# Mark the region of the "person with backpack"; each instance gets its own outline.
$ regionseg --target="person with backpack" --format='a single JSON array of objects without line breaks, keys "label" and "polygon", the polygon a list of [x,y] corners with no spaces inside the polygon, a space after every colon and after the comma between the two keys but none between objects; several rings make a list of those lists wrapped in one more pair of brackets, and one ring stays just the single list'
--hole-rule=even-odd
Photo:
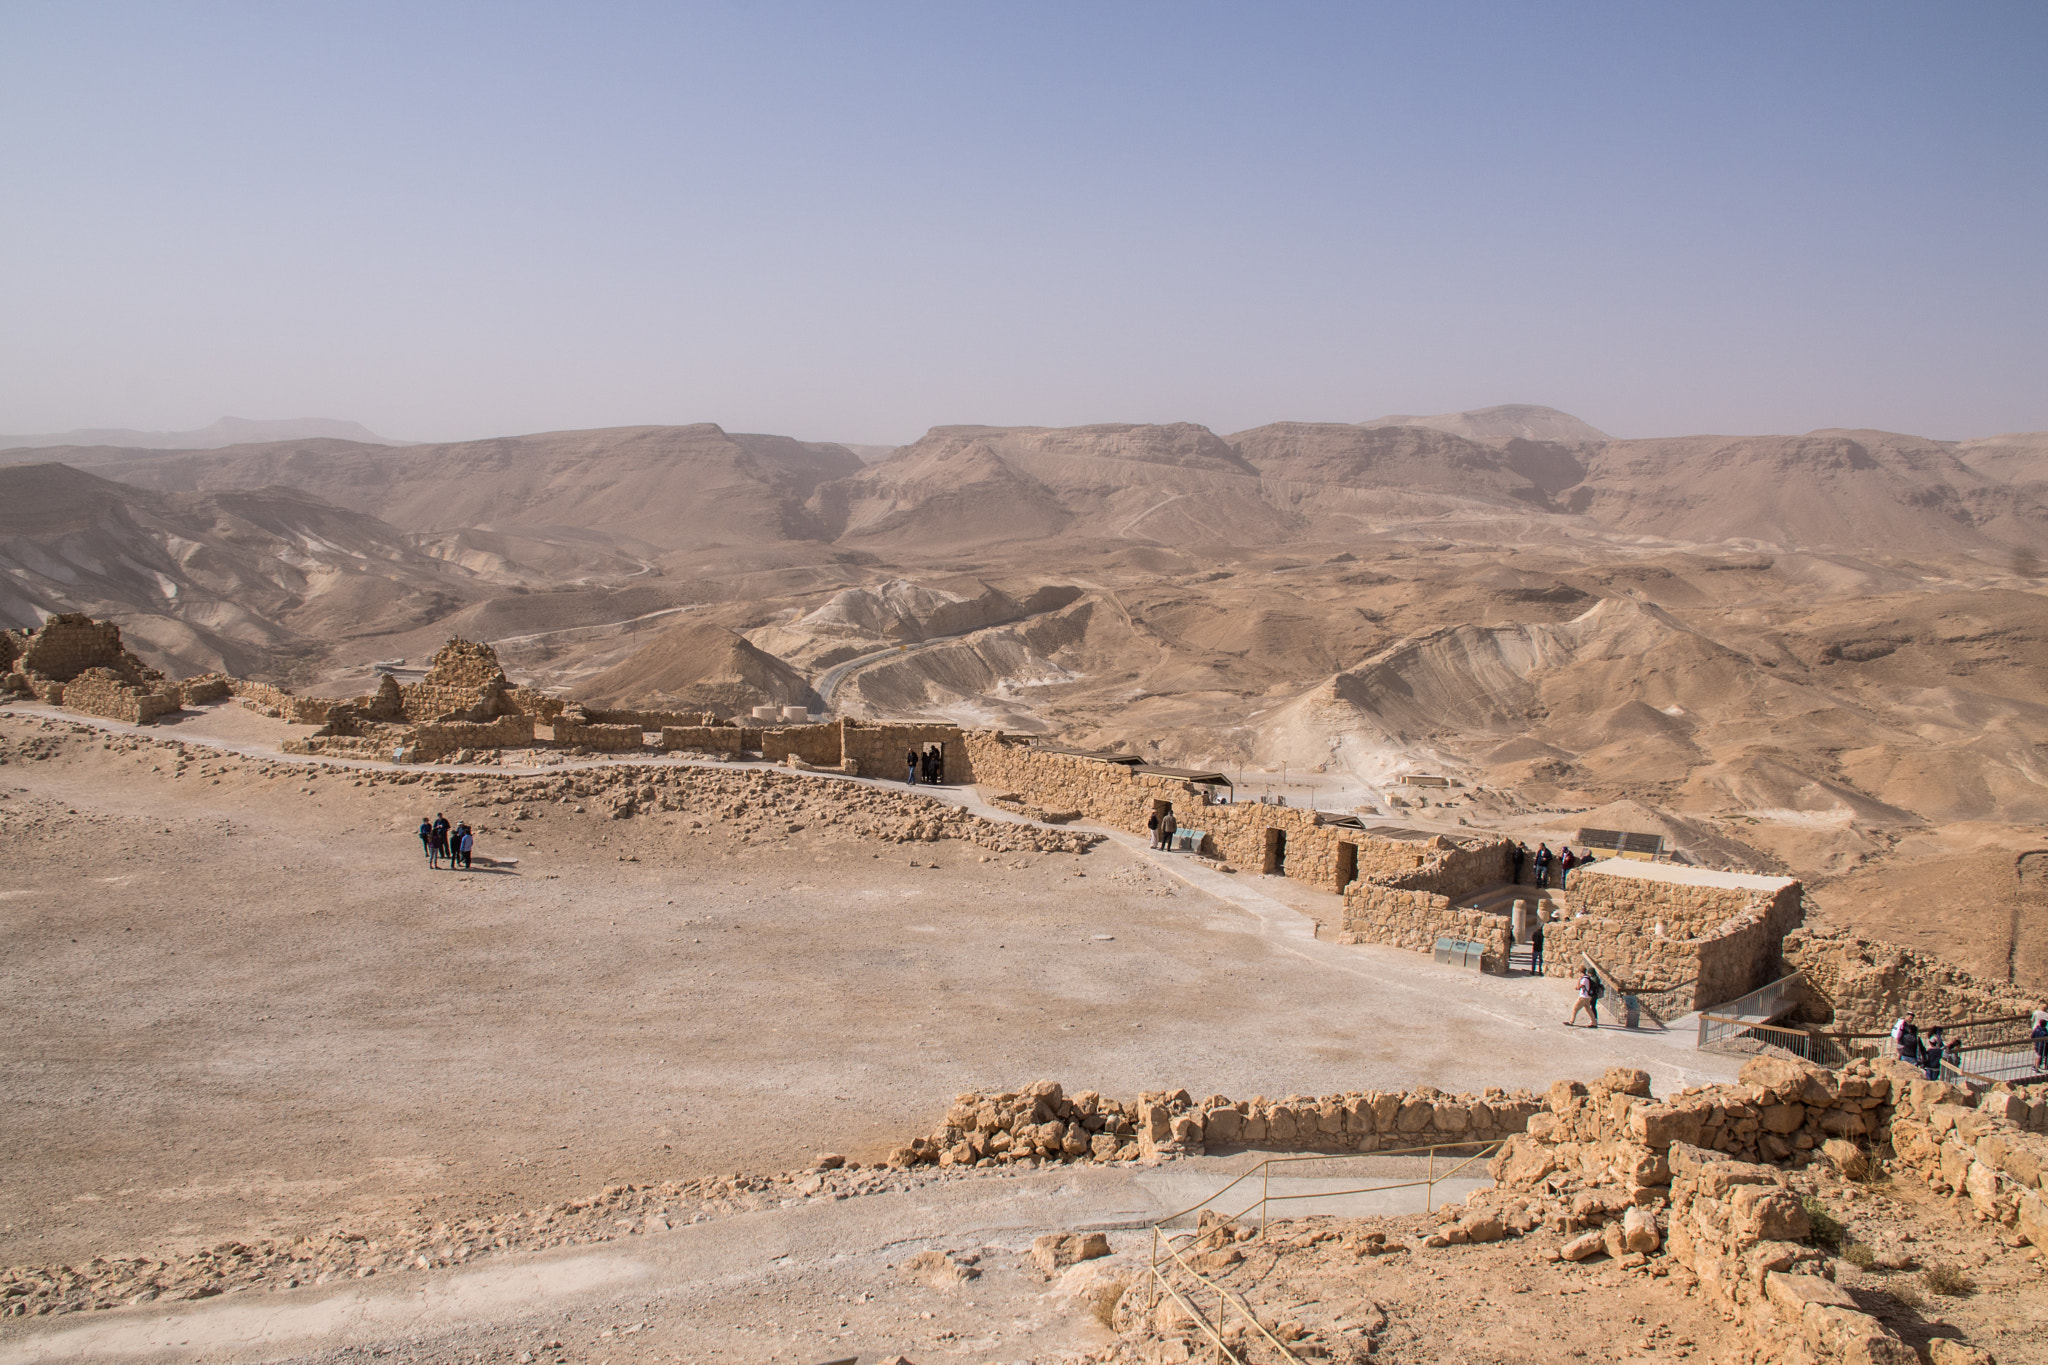
[{"label": "person with backpack", "polygon": [[1150,845],[1155,850],[1159,848],[1161,843],[1159,812],[1155,809],[1148,817],[1147,826]]},{"label": "person with backpack", "polygon": [[1531,952],[1531,969],[1533,975],[1542,975],[1544,962],[1544,929],[1542,920],[1538,917],[1533,924],[1529,941]]},{"label": "person with backpack", "polygon": [[1582,969],[1577,988],[1577,998],[1572,1015],[1565,1022],[1566,1026],[1575,1026],[1579,1015],[1582,1011],[1587,1012],[1592,1022],[1589,1026],[1597,1029],[1598,1023],[1594,991],[1594,977],[1589,969]]},{"label": "person with backpack", "polygon": [[1920,1061],[1922,1072],[1930,1080],[1941,1080],[1941,1069],[1944,1058],[1944,1043],[1942,1026],[1936,1025],[1929,1028],[1924,1036]]},{"label": "person with backpack", "polygon": [[1599,1028],[1598,1011],[1599,1005],[1607,990],[1599,971],[1588,968],[1591,988],[1591,1015],[1594,1028]]},{"label": "person with backpack", "polygon": [[453,864],[449,841],[451,825],[444,815],[437,813],[432,826],[432,843],[435,856],[448,860],[448,865],[452,870]]},{"label": "person with backpack", "polygon": [[1540,888],[1547,888],[1549,872],[1553,856],[1545,843],[1539,843],[1535,856],[1536,885]]},{"label": "person with backpack", "polygon": [[1912,1064],[1919,1064],[1921,1049],[1921,1036],[1913,1014],[1907,1011],[1895,1024],[1892,1033],[1896,1056],[1899,1060]]}]

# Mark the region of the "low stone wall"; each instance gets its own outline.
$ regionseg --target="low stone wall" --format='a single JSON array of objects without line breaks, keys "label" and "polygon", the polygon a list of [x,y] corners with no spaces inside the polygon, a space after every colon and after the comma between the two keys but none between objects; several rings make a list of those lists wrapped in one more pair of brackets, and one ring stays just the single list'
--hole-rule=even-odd
[{"label": "low stone wall", "polygon": [[1527,1092],[1488,1091],[1483,1095],[1449,1095],[1429,1087],[1399,1092],[1349,1092],[1338,1095],[1233,1101],[1216,1094],[1196,1102],[1187,1090],[1144,1093],[1134,1101],[1117,1101],[1087,1090],[1069,1098],[1058,1083],[1042,1081],[1017,1092],[960,1094],[935,1132],[893,1152],[891,1165],[937,1164],[991,1166],[1021,1162],[1124,1161],[1168,1155],[1199,1155],[1213,1147],[1330,1153],[1387,1151],[1434,1145],[1487,1143],[1518,1133],[1542,1102]]},{"label": "low stone wall", "polygon": [[1940,1194],[1968,1200],[1978,1219],[2015,1231],[2038,1248],[2048,1248],[2048,1148],[2048,1094],[2025,1096],[2000,1087],[1981,1094],[1919,1077],[1912,1068],[1894,1064],[1892,1070],[1901,1097],[1889,1130],[1893,1157]]},{"label": "low stone wall", "polygon": [[720,754],[738,753],[743,751],[743,732],[739,727],[695,725],[691,726],[666,726],[661,731],[660,747],[666,752],[687,751]]},{"label": "low stone wall", "polygon": [[513,714],[498,717],[486,722],[440,722],[414,726],[406,742],[408,757],[414,761],[429,761],[463,749],[531,748],[534,743],[534,719],[529,715]]},{"label": "low stone wall", "polygon": [[391,762],[404,761],[406,745],[403,736],[316,735],[283,740],[279,746],[281,752],[288,754],[347,758]]},{"label": "low stone wall", "polygon": [[[644,732],[657,732],[670,727],[708,726],[716,723],[716,717],[710,713],[696,711],[684,712],[585,707],[583,709],[591,724],[634,725]],[[562,707],[555,710],[558,716]]]},{"label": "low stone wall", "polygon": [[528,688],[509,688],[503,695],[506,702],[521,713],[531,716],[543,723],[551,723],[570,703],[565,699]]},{"label": "low stone wall", "polygon": [[404,719],[415,724],[441,720],[486,721],[505,713],[518,711],[504,698],[508,689],[503,686],[475,688],[452,686],[422,682],[414,684],[398,684]]},{"label": "low stone wall", "polygon": [[92,667],[81,672],[64,684],[63,705],[67,710],[137,724],[147,724],[181,709],[183,697],[176,687],[161,683],[153,689],[131,685],[106,668]]},{"label": "low stone wall", "polygon": [[1423,891],[1396,890],[1369,884],[1354,887],[1346,896],[1343,924],[1343,942],[1378,943],[1426,953],[1432,951],[1438,937],[1447,936],[1486,944],[1480,969],[1490,973],[1505,973],[1510,959],[1509,924],[1507,917],[1454,908],[1450,899]]},{"label": "low stone wall", "polygon": [[209,673],[182,680],[177,685],[186,705],[206,705],[228,700],[232,695],[232,680],[225,673]]},{"label": "low stone wall", "polygon": [[793,755],[804,763],[818,767],[837,767],[844,761],[843,722],[825,724],[799,724],[760,728],[758,742],[755,746],[769,762],[780,762]]},{"label": "low stone wall", "polygon": [[573,708],[558,715],[552,725],[553,743],[562,746],[573,746],[601,752],[622,752],[637,751],[645,747],[644,733],[637,725],[591,724],[578,718],[582,713]]},{"label": "low stone wall", "polygon": [[246,679],[235,678],[230,681],[230,692],[244,707],[263,715],[283,719],[292,724],[326,725],[334,699],[300,697],[274,685]]}]

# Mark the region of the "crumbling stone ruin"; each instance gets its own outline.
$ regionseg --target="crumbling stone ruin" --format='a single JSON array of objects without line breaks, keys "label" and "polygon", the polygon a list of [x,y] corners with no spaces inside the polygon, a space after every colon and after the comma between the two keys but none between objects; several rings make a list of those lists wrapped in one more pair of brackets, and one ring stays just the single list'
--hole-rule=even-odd
[{"label": "crumbling stone ruin", "polygon": [[184,696],[161,672],[147,667],[123,646],[118,626],[79,613],[53,615],[38,629],[0,633],[0,694],[33,698],[81,713],[138,724],[150,722],[182,708]]},{"label": "crumbling stone ruin", "polygon": [[1204,1154],[1209,1146],[1331,1153],[1388,1151],[1445,1143],[1485,1143],[1519,1132],[1542,1103],[1526,1091],[1453,1096],[1427,1086],[1404,1092],[1353,1092],[1331,1096],[1233,1101],[1217,1094],[1196,1102],[1186,1090],[1142,1093],[1135,1101],[1118,1101],[1087,1090],[1068,1097],[1058,1082],[1039,1081],[1021,1091],[992,1094],[969,1092],[957,1096],[941,1128],[891,1152],[890,1164],[991,1167],[1021,1162],[1109,1162]]},{"label": "crumbling stone ruin", "polygon": [[[1385,1314],[1341,1322],[1309,1310],[1321,1293],[1354,1298],[1361,1274],[1379,1278],[1390,1255],[1448,1293],[1462,1272],[1496,1278],[1507,1263],[1495,1252],[1518,1242],[1530,1248],[1517,1260],[1568,1277],[1566,1293],[1618,1293],[1640,1304],[1639,1286],[1662,1283],[1711,1310],[1716,1341],[1672,1340],[1682,1353],[1707,1345],[1718,1360],[1826,1365],[1917,1365],[1923,1356],[1895,1329],[1918,1295],[1889,1287],[1918,1269],[1938,1293],[1958,1293],[1958,1266],[1923,1262],[1975,1243],[1971,1266],[1991,1265],[2016,1303],[2037,1292],[2048,1243],[2042,1172],[2048,1165],[2048,1102],[2001,1087],[1968,1089],[1927,1081],[1911,1067],[1864,1059],[1836,1071],[1767,1055],[1750,1060],[1736,1084],[1693,1088],[1658,1100],[1644,1071],[1612,1067],[1598,1082],[1557,1081],[1520,1131],[1500,1142],[1486,1167],[1494,1182],[1430,1216],[1354,1219],[1286,1214],[1266,1226],[1241,1226],[1206,1209],[1163,1270],[1177,1298],[1141,1269],[1112,1303],[1118,1343],[1087,1358],[1102,1365],[1197,1359],[1220,1341],[1244,1359],[1264,1359],[1254,1335],[1271,1332],[1299,1358],[1368,1359],[1388,1325]],[[1986,1365],[1994,1356],[1943,1325],[1925,1345],[1935,1365]],[[2024,1337],[2022,1321],[1994,1310],[1984,1320]]]},{"label": "crumbling stone ruin", "polygon": [[1801,884],[1794,880],[1610,859],[1576,868],[1563,892],[1511,887],[1512,845],[1506,838],[1391,837],[1330,813],[1249,803],[1216,804],[1202,776],[1104,756],[1034,749],[1000,733],[974,732],[965,737],[977,781],[1000,790],[995,803],[1038,813],[1085,818],[1141,835],[1150,813],[1170,805],[1183,829],[1200,829],[1203,851],[1218,863],[1283,875],[1344,896],[1342,941],[1387,944],[1427,953],[1444,937],[1482,944],[1482,970],[1504,972],[1517,935],[1516,914],[1546,914],[1546,973],[1574,977],[1589,956],[1621,985],[1681,1013],[1739,997],[1782,974],[1781,940],[1803,920]]},{"label": "crumbling stone ruin", "polygon": [[1796,1017],[1806,1023],[1829,1024],[1845,1032],[1872,1032],[1889,1029],[1894,1020],[1909,1012],[1928,1022],[1947,1022],[1973,1018],[2023,1016],[2040,1004],[2001,984],[1987,982],[1962,969],[1919,950],[1865,938],[1846,931],[1829,931],[1808,927],[1786,937],[1782,950],[1789,970],[1801,971],[1804,999]]}]

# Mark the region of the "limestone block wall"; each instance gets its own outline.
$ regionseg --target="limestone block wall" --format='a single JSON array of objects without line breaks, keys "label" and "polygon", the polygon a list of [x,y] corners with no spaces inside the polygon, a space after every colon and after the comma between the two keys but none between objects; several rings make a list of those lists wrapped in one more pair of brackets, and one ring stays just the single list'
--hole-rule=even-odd
[{"label": "limestone block wall", "polygon": [[1486,944],[1480,969],[1490,973],[1505,973],[1510,960],[1509,921],[1505,916],[1455,909],[1451,899],[1423,891],[1406,891],[1364,883],[1346,895],[1343,931],[1346,941],[1385,944],[1427,953],[1433,950],[1436,941],[1441,935]]},{"label": "limestone block wall", "polygon": [[[487,722],[436,722],[413,727],[406,744],[414,761],[429,761],[460,749],[531,748],[534,742],[534,719],[529,715],[514,714],[495,717]],[[635,730],[634,739],[637,748],[640,736]]]},{"label": "limestone block wall", "polygon": [[843,759],[843,721],[823,724],[800,724],[760,728],[757,747],[767,761],[779,762],[793,754],[806,764],[819,767],[838,767]]},{"label": "limestone block wall", "polygon": [[644,733],[638,725],[600,724],[587,723],[580,709],[572,708],[558,715],[553,724],[553,740],[558,745],[579,747],[602,752],[627,752],[644,748]]},{"label": "limestone block wall", "polygon": [[415,724],[450,719],[481,722],[516,709],[503,699],[507,690],[501,682],[496,686],[468,687],[423,682],[415,684],[397,684],[405,719]]},{"label": "limestone block wall", "polygon": [[660,746],[665,751],[690,751],[710,753],[742,753],[743,732],[740,728],[729,726],[700,726],[667,726],[662,728]]},{"label": "limestone block wall", "polygon": [[186,704],[197,705],[206,705],[228,700],[232,695],[231,680],[228,675],[221,673],[209,673],[181,680],[177,686]]},{"label": "limestone block wall", "polygon": [[533,688],[508,688],[504,695],[507,704],[522,713],[533,717],[542,723],[550,723],[570,704],[566,699],[541,692]]},{"label": "limestone block wall", "polygon": [[841,722],[841,759],[821,761],[827,765],[843,761],[857,765],[853,770],[868,777],[900,777],[904,774],[906,753],[914,749],[921,751],[926,744],[936,743],[942,746],[947,782],[954,784],[979,782],[979,769],[964,733],[958,726],[941,724],[856,723],[850,720]]},{"label": "limestone block wall", "polygon": [[1266,872],[1276,832],[1284,839],[1284,872],[1288,877],[1339,892],[1356,880],[1421,877],[1410,889],[1431,889],[1451,898],[1507,878],[1507,844],[1460,848],[1443,839],[1423,843],[1375,838],[1366,832],[1325,824],[1314,810],[1247,803],[1204,805],[1201,786],[1165,776],[1133,772],[1123,766],[1032,749],[1016,738],[993,732],[972,732],[966,740],[974,759],[974,780],[998,794],[1016,794],[1024,803],[1049,811],[1078,811],[1082,818],[1141,835],[1158,801],[1172,804],[1179,826],[1207,833],[1205,850],[1248,872]]},{"label": "limestone block wall", "polygon": [[935,1132],[894,1151],[891,1163],[991,1166],[1028,1162],[1124,1161],[1169,1154],[1201,1154],[1211,1148],[1245,1148],[1289,1152],[1375,1152],[1436,1145],[1484,1144],[1521,1132],[1543,1101],[1525,1091],[1451,1095],[1427,1086],[1400,1092],[1356,1091],[1333,1095],[1239,1100],[1213,1094],[1198,1101],[1186,1090],[1147,1092],[1132,1100],[1116,1100],[1088,1090],[1069,1096],[1057,1082],[1041,1081],[1016,1092],[960,1094]]},{"label": "limestone block wall", "polygon": [[495,654],[488,644],[451,638],[432,657],[423,682],[426,686],[474,691],[505,688],[506,680]]},{"label": "limestone block wall", "polygon": [[[670,727],[706,726],[716,724],[716,717],[706,712],[686,712],[596,708],[582,707],[590,723],[616,725],[636,725],[644,732],[657,732]],[[558,707],[555,712],[558,716],[562,708]]]},{"label": "limestone block wall", "polygon": [[1899,1097],[1889,1130],[1895,1160],[1940,1194],[1968,1200],[1979,1218],[2023,1235],[2036,1247],[2048,1246],[2048,1095],[2018,1094],[2002,1086],[1980,1094],[1940,1082],[1928,1082],[1913,1069],[1898,1063],[1877,1063],[1890,1070]]},{"label": "limestone block wall", "polygon": [[333,703],[331,699],[298,697],[285,689],[253,680],[234,678],[229,683],[231,693],[247,708],[262,714],[283,719],[293,724],[325,725]]},{"label": "limestone block wall", "polygon": [[1711,886],[1638,878],[1610,871],[1607,863],[1598,862],[1573,872],[1562,895],[1568,918],[1583,914],[1640,922],[1646,931],[1661,922],[1665,936],[1678,938],[1718,936],[1729,922],[1764,910],[1774,902],[1799,903],[1797,884],[1775,894],[1731,886]]},{"label": "limestone block wall", "polygon": [[63,704],[67,710],[138,724],[146,724],[182,708],[182,695],[176,687],[164,684],[150,688],[131,685],[106,668],[92,667],[79,673],[64,685]]},{"label": "limestone block wall", "polygon": [[1808,1022],[1825,1023],[1848,1032],[1873,1032],[1890,1028],[1894,1020],[1910,1010],[1924,1022],[1950,1022],[2023,1013],[2040,1006],[2001,984],[1989,982],[1926,953],[1889,943],[1808,927],[1787,935],[1781,948],[1787,969],[1804,972],[1808,992],[1801,1016]]},{"label": "limestone block wall", "polygon": [[96,621],[84,613],[63,613],[51,616],[39,629],[20,635],[15,669],[24,673],[67,683],[90,668],[103,668],[134,682],[136,672],[154,672],[140,669],[138,661],[124,649],[118,627],[110,622]]}]

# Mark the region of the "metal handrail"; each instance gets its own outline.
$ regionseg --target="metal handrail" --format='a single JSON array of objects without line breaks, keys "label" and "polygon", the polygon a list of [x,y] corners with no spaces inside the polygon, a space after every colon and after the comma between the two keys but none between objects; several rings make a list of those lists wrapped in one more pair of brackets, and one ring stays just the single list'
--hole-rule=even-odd
[{"label": "metal handrail", "polygon": [[[1434,1186],[1502,1148],[1503,1141],[1444,1143],[1381,1152],[1324,1154],[1268,1158],[1192,1206],[1168,1215],[1152,1224],[1153,1250],[1149,1269],[1152,1279],[1175,1300],[1215,1346],[1223,1362],[1246,1365],[1221,1337],[1228,1311],[1234,1308],[1287,1362],[1301,1359],[1267,1329],[1247,1303],[1194,1268],[1181,1254],[1180,1241],[1200,1242],[1202,1229],[1174,1231],[1166,1225],[1210,1207],[1224,1194],[1257,1175],[1261,1183],[1259,1197],[1235,1213],[1221,1215],[1223,1222],[1234,1222],[1256,1208],[1259,1212],[1259,1237],[1264,1238],[1270,1224],[1270,1203],[1309,1198],[1330,1198],[1425,1186],[1425,1212],[1433,1211]],[[1270,1190],[1271,1168],[1280,1165],[1426,1154],[1429,1163],[1425,1178],[1334,1191],[1273,1195]],[[1170,1264],[1186,1272],[1198,1285],[1215,1290],[1219,1301],[1215,1326],[1169,1281],[1163,1267]],[[1439,1175],[1435,1163],[1438,1151],[1477,1149]],[[1148,1308],[1158,1304],[1156,1292],[1149,1301]]]}]

